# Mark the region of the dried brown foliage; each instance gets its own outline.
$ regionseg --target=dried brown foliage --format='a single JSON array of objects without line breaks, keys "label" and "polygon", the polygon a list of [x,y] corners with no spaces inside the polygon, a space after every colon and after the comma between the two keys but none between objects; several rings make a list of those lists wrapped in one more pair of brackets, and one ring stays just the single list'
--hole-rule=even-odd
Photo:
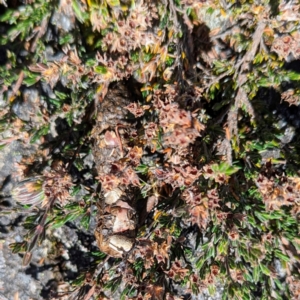
[{"label": "dried brown foliage", "polygon": [[[122,290],[122,299],[179,299],[208,290],[212,296],[218,283],[224,286],[224,297],[235,299],[249,299],[253,297],[298,298],[299,218],[299,137],[285,135],[291,129],[271,111],[286,102],[296,110],[299,100],[299,73],[290,70],[290,63],[299,58],[299,5],[294,1],[231,2],[225,1],[147,1],[89,0],[59,1],[55,11],[51,11],[53,2],[37,0],[24,7],[8,3],[14,10],[6,12],[0,23],[8,24],[0,38],[1,45],[16,43],[24,52],[14,53],[15,44],[4,50],[8,60],[0,68],[1,93],[8,104],[0,114],[5,121],[0,125],[3,148],[18,140],[46,147],[39,151],[40,174],[22,183],[16,188],[14,196],[19,203],[40,209],[41,215],[34,220],[35,232],[26,250],[25,261],[29,262],[31,250],[44,231],[46,221],[57,227],[80,215],[87,230],[96,203],[96,240],[99,250],[92,270],[85,275],[76,298],[87,299],[94,296],[103,299],[113,298],[118,287]],[[11,111],[18,112],[15,106],[30,101],[25,86],[37,86],[47,96],[36,99],[31,103],[36,109],[27,122],[11,116]],[[18,165],[16,173],[22,177],[28,174],[36,158],[27,158]],[[64,164],[45,168],[51,156],[61,158]],[[78,193],[83,197],[76,202],[70,195]],[[92,151],[95,167],[87,160]],[[283,102],[272,107],[273,98]],[[66,131],[57,132],[56,123]],[[296,113],[292,121],[297,124]],[[280,277],[279,270],[287,274]],[[180,296],[178,285],[182,288]]]}]

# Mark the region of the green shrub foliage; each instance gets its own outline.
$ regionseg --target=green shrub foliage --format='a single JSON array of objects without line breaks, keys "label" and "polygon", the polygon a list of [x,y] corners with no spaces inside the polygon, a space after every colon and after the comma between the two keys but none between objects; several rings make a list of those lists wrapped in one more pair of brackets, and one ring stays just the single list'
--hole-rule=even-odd
[{"label": "green shrub foliage", "polygon": [[[81,273],[71,289],[77,299],[86,299],[87,295],[96,299],[111,299],[119,292],[121,299],[181,299],[185,296],[209,293],[212,297],[221,286],[223,299],[296,299],[300,298],[299,253],[300,249],[299,228],[300,183],[299,174],[299,131],[300,74],[296,67],[300,57],[300,8],[296,1],[276,1],[116,0],[2,1],[0,21],[0,80],[1,84],[0,141],[1,151],[18,140],[28,147],[36,146],[35,155],[23,158],[12,175],[20,181],[12,193],[14,198],[28,214],[23,224],[28,231],[23,243],[12,244],[13,251],[26,253],[24,263],[28,263],[32,250],[44,237],[46,231],[62,226],[68,222],[78,222],[83,230],[90,229],[90,220],[96,217],[95,205],[114,184],[121,182],[125,191],[131,191],[142,209],[135,245],[122,259],[110,259],[99,251],[90,253],[94,258],[87,275]],[[120,109],[127,112],[127,119],[132,125],[122,136],[123,158],[114,163],[121,171],[114,176],[97,177],[93,165],[85,163],[91,154],[95,110],[118,81],[126,82],[132,95],[132,103]],[[22,117],[17,108],[32,104],[31,117]],[[106,141],[117,143],[115,135]],[[62,130],[55,126],[59,120]]]}]

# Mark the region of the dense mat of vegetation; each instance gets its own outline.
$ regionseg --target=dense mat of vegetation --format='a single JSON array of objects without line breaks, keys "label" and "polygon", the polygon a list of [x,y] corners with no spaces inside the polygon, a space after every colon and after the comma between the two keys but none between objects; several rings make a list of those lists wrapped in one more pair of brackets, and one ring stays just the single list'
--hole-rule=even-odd
[{"label": "dense mat of vegetation", "polygon": [[[1,150],[18,139],[27,147],[36,146],[35,155],[23,157],[14,176],[20,181],[13,191],[14,199],[29,213],[24,225],[29,230],[24,242],[12,245],[12,251],[24,253],[24,263],[29,263],[32,249],[45,237],[46,229],[56,228],[70,222],[80,222],[83,230],[91,229],[90,221],[97,217],[96,203],[102,201],[104,193],[114,192],[120,184],[124,193],[132,193],[141,211],[135,244],[132,250],[121,258],[108,258],[106,254],[95,250],[90,255],[95,257],[94,261],[72,286],[74,299],[114,299],[114,292],[121,292],[121,299],[187,299],[206,290],[213,296],[217,286],[223,287],[223,299],[300,299],[299,255],[300,247],[299,230],[300,180],[299,176],[300,76],[296,68],[300,53],[300,6],[294,1],[262,1],[126,0],[63,0],[57,1],[29,0],[1,1],[0,21]],[[116,136],[107,137],[107,142],[121,149],[123,157],[113,164],[119,170],[112,176],[97,176],[95,165],[86,163],[95,142],[94,128],[97,111],[108,94],[116,89],[115,81],[122,81],[132,100],[130,104],[122,107],[122,91],[118,95],[121,101],[112,102],[109,119],[115,119],[121,106],[131,127],[123,130],[121,145]]]}]

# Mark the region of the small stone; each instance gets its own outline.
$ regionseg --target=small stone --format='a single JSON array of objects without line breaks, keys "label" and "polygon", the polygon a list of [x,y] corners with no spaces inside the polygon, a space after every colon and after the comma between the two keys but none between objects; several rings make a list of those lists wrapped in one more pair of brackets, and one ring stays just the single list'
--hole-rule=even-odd
[{"label": "small stone", "polygon": [[109,205],[116,203],[121,196],[122,196],[122,192],[119,188],[115,188],[114,190],[108,192],[104,195],[105,199],[105,203]]}]

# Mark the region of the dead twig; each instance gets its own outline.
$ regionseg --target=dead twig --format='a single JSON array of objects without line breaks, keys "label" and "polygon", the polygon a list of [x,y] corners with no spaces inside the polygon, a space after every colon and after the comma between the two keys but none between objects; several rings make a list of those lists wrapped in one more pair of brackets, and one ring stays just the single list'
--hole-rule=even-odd
[{"label": "dead twig", "polygon": [[19,75],[18,79],[15,84],[12,90],[13,91],[13,95],[17,95],[18,92],[22,84],[24,77],[24,73],[22,70]]},{"label": "dead twig", "polygon": [[127,126],[123,125],[119,125],[121,124],[117,125],[115,128],[115,131],[117,138],[119,142],[120,152],[121,150],[121,157],[123,158],[124,155],[122,142],[120,137],[118,129],[121,127],[123,128],[127,128]]},{"label": "dead twig", "polygon": [[84,299],[85,300],[89,300],[93,295],[95,291],[96,285],[97,284],[94,284],[85,296]]},{"label": "dead twig", "polygon": [[[232,105],[227,118],[228,122],[228,128],[230,137],[236,137],[237,143],[239,143],[238,130],[238,109],[244,104],[246,107],[248,112],[253,119],[255,117],[255,113],[253,108],[249,100],[246,92],[243,87],[247,80],[247,76],[246,71],[250,70],[250,64],[253,60],[257,52],[259,46],[261,42],[262,36],[266,25],[264,21],[260,21],[253,35],[253,42],[250,48],[245,55],[235,66],[236,82],[237,80],[238,87],[234,101],[233,105]],[[228,152],[232,152],[232,148],[230,143],[228,143],[227,152],[227,159],[230,160],[232,156]],[[227,161],[231,164],[233,162]]]},{"label": "dead twig", "polygon": [[49,17],[45,17],[47,18],[44,18],[40,26],[34,30],[38,31],[38,32],[35,37],[32,43],[30,48],[30,52],[34,53],[37,47],[38,40],[46,33],[48,27]]}]

